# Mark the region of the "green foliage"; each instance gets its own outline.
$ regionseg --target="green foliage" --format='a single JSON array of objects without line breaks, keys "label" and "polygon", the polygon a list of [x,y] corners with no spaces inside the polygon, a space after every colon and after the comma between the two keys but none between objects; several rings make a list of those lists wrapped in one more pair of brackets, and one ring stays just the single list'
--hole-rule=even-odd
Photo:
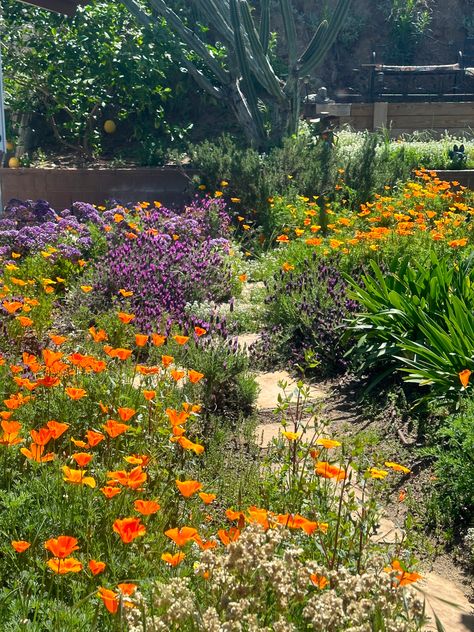
[{"label": "green foliage", "polygon": [[434,438],[435,446],[424,451],[436,458],[434,468],[436,479],[434,491],[429,503],[430,517],[443,527],[447,529],[450,536],[454,537],[473,524],[474,514],[474,401],[469,398],[460,413],[447,419]]},{"label": "green foliage", "polygon": [[1,36],[5,48],[4,59],[7,106],[13,111],[34,112],[45,120],[55,140],[65,147],[80,151],[86,158],[109,148],[112,141],[106,138],[102,126],[106,118],[119,121],[116,135],[121,143],[133,143],[135,147],[128,150],[129,158],[137,154],[141,161],[151,165],[163,157],[163,147],[181,136],[188,125],[181,119],[178,125],[172,123],[173,107],[179,116],[178,88],[186,90],[186,81],[178,77],[173,60],[177,50],[169,40],[169,32],[163,23],[157,23],[153,34],[138,26],[120,3],[97,0],[78,10],[73,19],[28,7],[13,0],[7,0],[3,5]]},{"label": "green foliage", "polygon": [[[148,7],[169,24],[178,46],[182,48],[182,63],[201,88],[217,99],[222,100],[235,115],[243,133],[252,145],[262,147],[281,142],[283,138],[298,131],[302,79],[313,72],[320,64],[333,44],[349,10],[352,0],[338,0],[330,19],[321,22],[304,51],[299,52],[297,48],[297,34],[294,10],[291,0],[280,0],[279,7],[284,30],[287,52],[284,78],[279,77],[269,53],[271,8],[269,0],[264,0],[261,4],[260,20],[256,19],[253,6],[246,0],[221,0],[218,4],[212,0],[200,0],[190,4],[196,11],[198,20],[187,20],[172,9],[172,3],[165,0],[150,0]],[[153,26],[154,20],[137,0],[123,0],[124,4],[143,26]],[[209,33],[209,28],[205,24],[212,24],[214,33]],[[222,54],[216,55],[216,48]]]},{"label": "green foliage", "polygon": [[413,62],[417,47],[420,43],[430,25],[432,17],[430,0],[390,0],[391,10],[389,18],[389,22],[391,31],[391,43],[393,48],[390,52],[391,60],[397,63],[407,64]]},{"label": "green foliage", "polygon": [[375,262],[371,262],[371,274],[362,275],[362,285],[353,281],[350,295],[362,305],[364,311],[353,320],[349,328],[358,341],[352,352],[359,359],[361,371],[378,369],[378,380],[396,370],[406,373],[405,381],[432,387],[429,395],[456,399],[464,392],[458,374],[465,369],[472,369],[474,360],[474,271],[471,258],[457,263],[446,256],[439,259],[434,252],[415,261],[407,257],[400,260],[392,260],[388,268],[382,269]]}]

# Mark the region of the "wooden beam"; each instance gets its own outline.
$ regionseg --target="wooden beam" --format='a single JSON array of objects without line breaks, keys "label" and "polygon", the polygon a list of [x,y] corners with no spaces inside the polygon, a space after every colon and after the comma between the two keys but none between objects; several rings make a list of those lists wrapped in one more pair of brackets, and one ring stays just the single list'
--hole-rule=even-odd
[{"label": "wooden beam", "polygon": [[37,7],[52,11],[59,13],[63,13],[67,15],[73,15],[77,8],[78,4],[86,4],[88,0],[21,0],[22,2],[33,5]]}]

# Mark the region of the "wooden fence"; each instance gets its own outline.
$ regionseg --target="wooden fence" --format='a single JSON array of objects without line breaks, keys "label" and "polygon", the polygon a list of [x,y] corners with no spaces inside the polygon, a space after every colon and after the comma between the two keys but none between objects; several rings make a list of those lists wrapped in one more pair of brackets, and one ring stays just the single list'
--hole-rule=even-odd
[{"label": "wooden fence", "polygon": [[376,103],[330,104],[306,105],[305,117],[309,119],[319,117],[322,112],[338,117],[340,125],[347,125],[357,131],[369,130],[373,131],[377,129],[386,128],[392,137],[396,137],[404,133],[412,133],[416,131],[427,130],[431,131],[435,137],[441,136],[447,131],[454,135],[459,136],[467,135],[474,136],[474,102],[439,102],[417,103],[398,103],[376,102]]}]

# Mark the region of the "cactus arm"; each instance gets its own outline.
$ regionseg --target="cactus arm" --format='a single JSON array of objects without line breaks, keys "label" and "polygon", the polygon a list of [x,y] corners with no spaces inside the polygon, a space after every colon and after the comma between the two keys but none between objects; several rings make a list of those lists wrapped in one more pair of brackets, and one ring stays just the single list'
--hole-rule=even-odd
[{"label": "cactus arm", "polygon": [[288,63],[290,71],[289,75],[294,68],[297,58],[297,39],[296,28],[292,6],[290,0],[280,0],[280,4],[283,20],[284,28],[288,46]]},{"label": "cactus arm", "polygon": [[300,72],[302,76],[310,74],[321,61],[336,39],[350,8],[352,0],[339,0],[338,4],[332,16],[328,26],[323,35],[319,41],[319,46],[315,47],[305,59],[301,58]]},{"label": "cactus arm", "polygon": [[183,52],[181,61],[198,85],[212,96],[218,99],[223,99],[222,90],[212,84],[206,76],[190,61],[186,57]]},{"label": "cactus arm", "polygon": [[152,21],[150,17],[140,8],[134,0],[121,0],[123,4],[141,25],[147,27],[152,27]]},{"label": "cactus arm", "polygon": [[253,72],[255,64],[259,67],[260,73],[256,76],[268,93],[281,100],[285,100],[285,96],[281,88],[280,82],[263,50],[258,34],[256,30],[247,0],[239,0],[241,20],[247,34],[250,47],[254,60],[254,64],[250,65]]},{"label": "cactus arm", "polygon": [[229,23],[230,19],[228,6],[221,0],[219,2],[215,2],[215,0],[194,0],[200,10],[210,24],[213,24],[216,29],[221,35],[224,40],[229,44],[233,44],[234,40],[234,35]]},{"label": "cactus arm", "polygon": [[267,55],[268,51],[269,42],[270,36],[270,0],[262,0],[261,5],[261,17],[260,26],[259,37],[264,54]]},{"label": "cactus arm", "polygon": [[237,88],[243,101],[244,101],[254,122],[258,134],[261,138],[265,138],[265,132],[261,115],[258,106],[258,101],[249,66],[249,62],[246,49],[244,43],[241,26],[241,20],[239,6],[236,0],[230,0],[229,4],[230,8],[230,18],[234,33],[235,47],[235,51],[242,77],[245,83],[246,95],[244,95],[240,89],[240,83],[237,81]]},{"label": "cactus arm", "polygon": [[204,43],[194,32],[185,25],[175,12],[170,9],[166,4],[164,0],[150,0],[151,5],[160,15],[166,19],[168,23],[189,47],[197,53],[202,60],[209,68],[220,82],[225,85],[229,83],[230,79],[229,75],[212,56]]},{"label": "cactus arm", "polygon": [[319,49],[324,40],[328,28],[328,24],[327,20],[323,20],[319,25],[317,29],[309,43],[307,47],[298,60],[300,67],[307,63],[307,62]]}]

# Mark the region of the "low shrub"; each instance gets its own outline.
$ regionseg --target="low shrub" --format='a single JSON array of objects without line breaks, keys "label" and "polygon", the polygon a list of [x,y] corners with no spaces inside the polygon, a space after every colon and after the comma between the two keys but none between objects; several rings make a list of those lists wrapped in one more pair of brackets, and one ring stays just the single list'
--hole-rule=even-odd
[{"label": "low shrub", "polygon": [[447,419],[434,438],[435,446],[425,451],[435,458],[434,469],[435,477],[433,485],[433,492],[429,499],[428,506],[431,519],[445,529],[452,540],[464,532],[474,524],[474,404],[473,399],[468,399],[463,407],[461,412]]},{"label": "low shrub", "polygon": [[337,257],[319,260],[314,253],[312,257],[301,261],[294,270],[280,270],[279,274],[267,283],[266,313],[264,319],[267,324],[263,340],[255,349],[255,356],[258,363],[272,362],[272,359],[279,356],[280,360],[288,360],[304,368],[309,368],[309,364],[318,375],[326,376],[345,371],[348,365],[345,354],[351,343],[343,340],[342,336],[345,326],[345,320],[358,309],[358,304],[347,296],[348,285],[341,273]]}]

